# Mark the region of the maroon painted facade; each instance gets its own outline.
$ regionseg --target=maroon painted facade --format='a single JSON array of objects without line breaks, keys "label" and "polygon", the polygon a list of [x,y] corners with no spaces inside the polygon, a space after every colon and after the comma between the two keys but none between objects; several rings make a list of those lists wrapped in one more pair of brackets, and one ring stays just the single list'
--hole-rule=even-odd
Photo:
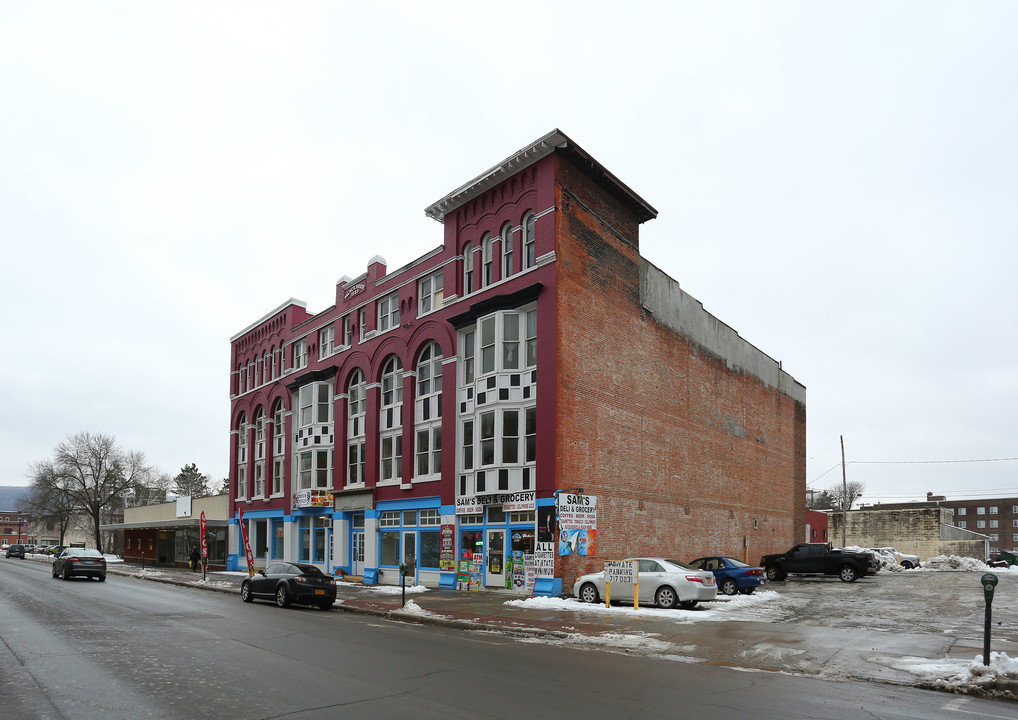
[{"label": "maroon painted facade", "polygon": [[[618,554],[744,554],[736,545],[754,535],[754,552],[782,549],[802,535],[805,523],[805,390],[778,369],[775,383],[734,365],[705,339],[686,337],[678,323],[652,313],[661,281],[639,254],[638,227],[657,212],[568,138],[556,130],[426,209],[443,226],[442,245],[396,271],[375,257],[363,275],[339,281],[334,306],[313,315],[292,299],[231,339],[230,564],[245,565],[237,523],[243,510],[257,566],[277,559],[304,560],[380,582],[394,582],[396,565],[408,559],[413,576],[428,584],[456,585],[456,571],[434,549],[439,526],[454,527],[456,561],[479,549],[484,562],[482,587],[512,582],[506,563],[534,547],[540,510],[553,505],[558,492],[582,487],[599,497],[598,555],[555,559],[557,589],[570,590],[572,576]],[[739,417],[739,432],[706,416]]]}]

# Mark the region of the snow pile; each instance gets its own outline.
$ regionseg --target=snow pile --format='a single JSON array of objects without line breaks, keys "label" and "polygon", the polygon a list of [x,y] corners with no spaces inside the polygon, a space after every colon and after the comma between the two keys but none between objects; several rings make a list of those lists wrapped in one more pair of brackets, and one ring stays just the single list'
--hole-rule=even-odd
[{"label": "snow pile", "polygon": [[604,603],[584,603],[575,598],[535,597],[507,600],[504,605],[525,610],[566,611],[613,616],[642,617],[666,620],[681,623],[689,623],[707,620],[770,620],[772,615],[785,609],[789,603],[774,591],[759,591],[751,595],[720,596],[714,601],[700,603],[690,611],[680,608],[670,610],[642,604],[638,609],[630,605],[613,605],[607,608]]},{"label": "snow pile", "polygon": [[1010,692],[999,687],[1003,684],[1018,683],[1018,658],[1011,658],[1004,652],[990,652],[990,665],[984,665],[981,654],[970,661],[946,658],[939,660],[911,657],[898,658],[886,663],[892,667],[908,672],[934,687],[958,693],[968,693],[976,691],[992,694],[996,692],[1005,693]]},{"label": "snow pile", "polygon": [[411,599],[406,602],[406,603],[399,612],[419,616],[434,616],[435,614],[419,606]]},{"label": "snow pile", "polygon": [[[693,650],[696,646],[688,646],[681,648],[674,648],[671,643],[653,638],[652,634],[642,633],[625,634],[617,633],[608,633],[601,635],[588,635],[577,633],[571,633],[563,637],[554,638],[542,637],[520,638],[519,642],[575,647],[581,649],[593,649],[629,653],[664,653],[670,650]],[[688,662],[700,662],[692,659],[681,658]],[[668,659],[679,659],[681,656],[669,656]]]},{"label": "snow pile", "polygon": [[153,570],[148,568],[144,568],[135,573],[132,573],[133,577],[141,578],[160,577],[164,577],[168,574],[166,572],[158,570]]},{"label": "snow pile", "polygon": [[924,569],[931,571],[966,571],[989,572],[992,570],[985,562],[974,558],[949,555],[941,555],[927,559],[924,565]]},{"label": "snow pile", "polygon": [[[402,586],[384,585],[358,585],[358,589],[368,590],[379,595],[401,595],[403,591]],[[427,586],[419,585],[405,587],[406,594],[411,594],[422,593],[428,590]]]}]

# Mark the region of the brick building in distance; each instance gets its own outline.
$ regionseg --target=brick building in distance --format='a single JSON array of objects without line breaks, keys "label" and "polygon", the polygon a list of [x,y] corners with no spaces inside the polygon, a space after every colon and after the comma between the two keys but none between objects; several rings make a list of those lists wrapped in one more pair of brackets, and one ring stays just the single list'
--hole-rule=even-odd
[{"label": "brick building in distance", "polygon": [[412,581],[434,586],[529,590],[535,575],[540,593],[568,592],[576,575],[603,567],[603,561],[646,553],[686,560],[706,553],[748,557],[786,549],[805,534],[805,389],[775,361],[748,343],[639,254],[639,226],[658,212],[565,135],[555,129],[425,209],[443,228],[442,244],[393,272],[376,256],[363,275],[338,281],[334,305],[314,315],[293,298],[231,338],[231,425],[228,566],[247,567],[239,522],[246,528],[256,568],[284,558],[365,577],[365,582],[399,583],[401,563]]}]

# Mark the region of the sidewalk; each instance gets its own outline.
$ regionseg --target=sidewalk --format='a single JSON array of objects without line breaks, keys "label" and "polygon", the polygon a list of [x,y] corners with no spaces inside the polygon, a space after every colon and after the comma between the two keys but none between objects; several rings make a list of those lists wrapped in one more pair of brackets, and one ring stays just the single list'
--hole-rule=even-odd
[{"label": "sidewalk", "polygon": [[[607,613],[603,607],[550,602],[544,608],[540,602],[506,605],[507,601],[525,599],[518,594],[490,590],[475,592],[436,589],[406,594],[407,606],[403,607],[399,588],[370,586],[338,579],[336,610],[389,618],[399,621],[497,633],[547,642],[661,657],[678,662],[694,662],[749,670],[783,672],[832,679],[871,681],[976,693],[1018,700],[1018,680],[1000,677],[988,685],[948,685],[905,670],[910,663],[966,665],[982,653],[982,634],[975,629],[910,630],[907,621],[893,633],[863,617],[853,623],[827,623],[821,618],[790,617],[767,621],[753,620],[753,613],[737,613],[739,596],[718,598],[691,611],[681,610],[650,612],[619,608]],[[245,575],[211,572],[203,583],[201,574],[178,568],[148,568],[111,564],[108,573],[239,595]],[[991,650],[1018,659],[1018,635],[997,631]],[[801,592],[801,586],[775,587],[779,594]],[[842,589],[836,584],[818,590],[825,593]],[[732,611],[722,619],[707,619],[721,616],[729,603]]]}]

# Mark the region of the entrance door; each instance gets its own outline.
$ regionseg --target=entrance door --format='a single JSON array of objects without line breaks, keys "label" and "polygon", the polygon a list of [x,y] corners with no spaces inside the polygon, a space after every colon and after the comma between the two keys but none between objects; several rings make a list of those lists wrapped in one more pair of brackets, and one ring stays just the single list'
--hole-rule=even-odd
[{"label": "entrance door", "polygon": [[363,574],[364,562],[364,531],[357,531],[352,533],[351,558],[351,574],[359,576]]},{"label": "entrance door", "polygon": [[417,556],[416,543],[417,535],[416,531],[403,531],[403,553],[402,562],[407,566],[407,571],[405,576],[407,585],[413,585],[416,581],[416,561]]},{"label": "entrance door", "polygon": [[502,529],[497,530],[489,529],[487,533],[487,539],[485,551],[485,586],[505,588],[505,537],[506,531]]}]

